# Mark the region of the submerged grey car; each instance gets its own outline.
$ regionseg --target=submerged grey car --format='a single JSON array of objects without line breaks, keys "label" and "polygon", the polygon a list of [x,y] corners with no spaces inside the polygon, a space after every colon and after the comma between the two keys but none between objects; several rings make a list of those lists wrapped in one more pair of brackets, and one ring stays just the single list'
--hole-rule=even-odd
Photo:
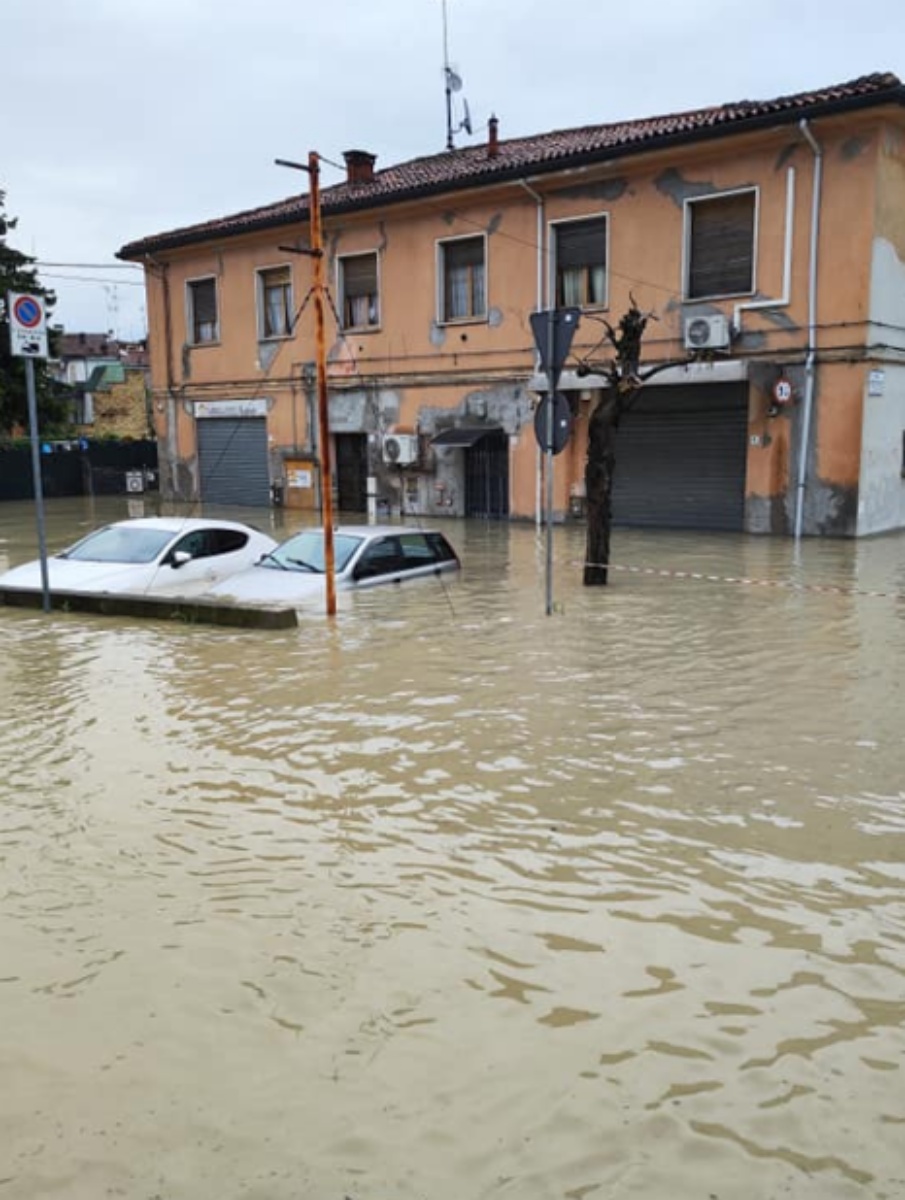
[{"label": "submerged grey car", "polygon": [[[385,525],[341,526],[333,532],[336,591],[346,591],[440,575],[459,570],[461,565],[457,553],[443,533],[435,530]],[[209,595],[230,598],[246,603],[307,605],[322,600],[325,594],[324,536],[322,529],[310,528],[297,533],[263,556],[254,566],[231,577],[210,590]]]}]

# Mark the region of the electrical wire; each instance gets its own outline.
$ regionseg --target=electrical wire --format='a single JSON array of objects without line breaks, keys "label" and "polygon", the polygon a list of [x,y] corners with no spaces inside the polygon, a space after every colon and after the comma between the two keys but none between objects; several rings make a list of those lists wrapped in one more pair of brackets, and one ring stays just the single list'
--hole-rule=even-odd
[{"label": "electrical wire", "polygon": [[67,275],[51,272],[41,271],[41,277],[45,279],[54,279],[67,282],[89,283],[110,286],[128,286],[144,288],[144,281],[111,278],[107,279],[100,277]]}]

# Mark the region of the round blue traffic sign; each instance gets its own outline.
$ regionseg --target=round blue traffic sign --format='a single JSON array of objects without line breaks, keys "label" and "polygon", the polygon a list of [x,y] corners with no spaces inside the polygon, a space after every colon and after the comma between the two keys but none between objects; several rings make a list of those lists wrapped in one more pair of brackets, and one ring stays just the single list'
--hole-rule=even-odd
[{"label": "round blue traffic sign", "polygon": [[33,296],[23,295],[16,298],[13,307],[13,313],[16,321],[19,325],[29,329],[35,328],[41,324],[42,316],[42,309],[40,304]]}]

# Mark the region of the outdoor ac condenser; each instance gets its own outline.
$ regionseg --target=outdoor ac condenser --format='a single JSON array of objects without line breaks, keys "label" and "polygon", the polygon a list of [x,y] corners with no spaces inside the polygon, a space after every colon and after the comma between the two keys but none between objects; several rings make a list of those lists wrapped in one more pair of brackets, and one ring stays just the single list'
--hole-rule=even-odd
[{"label": "outdoor ac condenser", "polygon": [[684,345],[687,350],[726,349],[730,344],[730,327],[727,317],[721,314],[704,316],[702,315],[686,317],[684,323]]},{"label": "outdoor ac condenser", "polygon": [[382,448],[384,462],[391,465],[402,466],[408,466],[418,461],[418,436],[414,434],[388,434],[383,437]]}]

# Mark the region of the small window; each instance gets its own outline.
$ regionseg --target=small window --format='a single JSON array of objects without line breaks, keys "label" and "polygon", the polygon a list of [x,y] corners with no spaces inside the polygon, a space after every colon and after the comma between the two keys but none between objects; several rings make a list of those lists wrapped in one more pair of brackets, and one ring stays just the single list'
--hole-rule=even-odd
[{"label": "small window", "polygon": [[219,338],[216,285],[216,280],[212,277],[188,282],[188,324],[191,344],[215,343]]},{"label": "small window", "polygon": [[281,338],[291,336],[293,323],[290,267],[278,267],[259,271],[257,276],[259,293],[258,301],[259,309],[260,335],[261,339]]},{"label": "small window", "polygon": [[343,329],[363,329],[377,326],[379,322],[378,283],[378,257],[376,252],[342,257],[339,261],[339,276]]},{"label": "small window", "polygon": [[756,205],[756,193],[752,190],[690,201],[687,207],[688,265],[687,298],[692,299],[751,293],[754,288],[754,252]]},{"label": "small window", "polygon": [[555,224],[556,304],[560,306],[592,307],[606,305],[607,217],[589,218]]},{"label": "small window", "polygon": [[486,316],[485,255],[485,240],[482,236],[440,243],[441,295],[442,300],[440,319],[445,322],[480,318]]}]

